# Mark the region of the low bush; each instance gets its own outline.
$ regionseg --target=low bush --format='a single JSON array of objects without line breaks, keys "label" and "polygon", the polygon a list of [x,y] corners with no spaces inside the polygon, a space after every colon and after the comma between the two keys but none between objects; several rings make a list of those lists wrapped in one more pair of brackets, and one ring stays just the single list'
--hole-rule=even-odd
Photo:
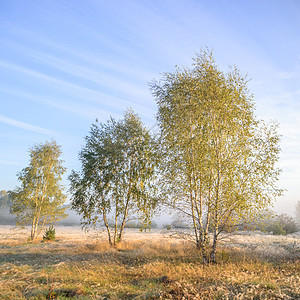
[{"label": "low bush", "polygon": [[51,240],[55,240],[55,228],[52,226],[49,227],[49,228],[45,230],[45,232],[43,236],[43,240],[45,241],[46,240],[50,241]]},{"label": "low bush", "polygon": [[266,228],[266,232],[271,232],[276,235],[284,235],[296,232],[297,230],[297,225],[294,219],[286,214],[281,214],[279,215],[278,215],[267,223]]},{"label": "low bush", "polygon": [[173,227],[171,228],[180,229],[187,229],[189,228],[188,224],[186,224],[183,220],[177,219],[173,221],[171,225]]}]

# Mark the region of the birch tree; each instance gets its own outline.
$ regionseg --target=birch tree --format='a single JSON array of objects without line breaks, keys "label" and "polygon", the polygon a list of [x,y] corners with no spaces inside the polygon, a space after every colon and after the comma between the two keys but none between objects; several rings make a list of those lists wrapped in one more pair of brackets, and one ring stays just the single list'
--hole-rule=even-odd
[{"label": "birch tree", "polygon": [[[268,125],[256,119],[253,96],[248,91],[246,78],[241,75],[237,68],[233,68],[227,73],[221,72],[216,65],[212,53],[204,51],[197,55],[191,69],[178,69],[173,73],[165,73],[160,82],[152,82],[151,88],[158,105],[157,119],[161,132],[161,145],[164,159],[162,166],[162,189],[165,202],[177,209],[189,219],[193,230],[197,246],[201,251],[205,263],[216,262],[216,252],[219,236],[222,231],[233,229],[238,224],[255,215],[271,204],[275,197],[281,195],[281,190],[276,187],[279,171],[276,167],[280,150],[276,124]],[[211,231],[211,242],[209,237]]]},{"label": "birch tree", "polygon": [[18,179],[21,183],[21,186],[11,193],[12,199],[11,213],[16,214],[16,222],[18,226],[31,225],[31,240],[36,239],[43,229],[45,225],[51,224],[66,217],[64,205],[66,197],[63,193],[63,188],[61,184],[62,176],[66,170],[62,165],[63,161],[60,159],[61,153],[60,146],[54,141],[38,144],[29,150],[30,160],[28,167],[24,168],[18,175]]},{"label": "birch tree", "polygon": [[107,231],[109,243],[115,246],[122,238],[126,224],[131,218],[138,218],[141,226],[146,227],[150,225],[152,213],[156,203],[154,195],[155,187],[154,183],[155,173],[155,154],[153,150],[153,140],[150,134],[143,125],[139,117],[133,111],[128,110],[119,122],[112,118],[105,123],[96,122],[92,125],[90,133],[86,138],[86,143],[79,155],[82,166],[81,172],[73,171],[69,178],[71,182],[72,206],[82,217],[82,226],[93,226],[104,224]]}]

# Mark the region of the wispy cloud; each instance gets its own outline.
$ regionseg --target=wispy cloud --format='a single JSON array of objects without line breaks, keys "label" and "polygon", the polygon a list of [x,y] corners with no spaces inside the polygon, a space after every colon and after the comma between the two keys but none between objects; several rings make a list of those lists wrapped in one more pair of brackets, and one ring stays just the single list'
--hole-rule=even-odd
[{"label": "wispy cloud", "polygon": [[73,101],[67,101],[67,99],[64,99],[64,102],[62,101],[51,99],[47,97],[38,96],[31,93],[30,94],[19,90],[20,91],[13,90],[8,88],[4,88],[0,87],[0,92],[9,95],[11,95],[22,98],[32,101],[36,103],[43,104],[71,114],[74,114],[81,117],[93,120],[97,117],[105,116],[110,115],[115,115],[110,112],[106,110],[101,109],[95,106],[87,105],[81,105],[80,103]]},{"label": "wispy cloud", "polygon": [[1,60],[0,61],[0,66],[31,76],[37,78],[46,82],[52,82],[68,91],[70,95],[71,94],[78,95],[83,95],[85,100],[89,98],[89,101],[107,106],[116,109],[120,109],[120,106],[130,107],[134,106],[137,110],[144,111],[145,114],[152,115],[153,111],[148,105],[138,104],[132,101],[125,100],[118,97],[108,95],[99,91],[95,89],[85,87],[80,85],[74,84],[64,80],[58,79],[53,77],[31,69],[15,64]]},{"label": "wispy cloud", "polygon": [[8,165],[19,166],[20,164],[16,162],[12,161],[4,160],[0,160],[0,164]]},{"label": "wispy cloud", "polygon": [[[43,51],[36,51],[22,45],[21,43],[10,42],[6,44],[23,55],[25,55],[34,61],[40,61],[42,64],[71,75],[89,82],[96,83],[99,87],[112,88],[132,97],[134,103],[142,99],[149,97],[146,87],[148,82],[154,77],[148,77],[148,80],[145,80],[143,84],[134,84],[127,80],[130,77],[132,82],[132,77],[127,74],[126,79],[122,78],[118,78],[119,72],[116,72],[115,68],[108,68],[112,74],[108,74],[103,67],[93,63],[95,66],[88,68],[84,66],[84,62],[68,58],[61,59],[56,56],[47,53]],[[140,73],[134,78],[139,80]],[[130,70],[129,65],[126,70]]]},{"label": "wispy cloud", "polygon": [[56,135],[55,132],[36,126],[23,122],[10,118],[0,114],[0,122],[3,123],[19,128],[30,131],[44,134],[49,135]]},{"label": "wispy cloud", "polygon": [[[146,82],[156,77],[158,73],[153,73],[147,69],[143,69],[131,64],[130,61],[125,61],[118,57],[114,60],[105,58],[95,54],[89,49],[83,52],[77,51],[70,47],[56,41],[52,40],[48,37],[47,38],[35,32],[26,30],[26,29],[10,25],[10,33],[16,36],[16,40],[21,37],[25,35],[27,41],[30,41],[35,44],[39,44],[41,48],[47,49],[47,52],[59,53],[60,57],[81,61],[83,65],[93,65],[94,67],[98,67],[109,70],[113,72]],[[15,50],[27,51],[26,48],[19,43],[11,41],[2,41],[5,45],[10,47]],[[92,38],[99,39],[99,35]],[[122,52],[118,46],[118,52]],[[103,43],[107,43],[106,39]],[[133,57],[136,59],[138,57]]]}]

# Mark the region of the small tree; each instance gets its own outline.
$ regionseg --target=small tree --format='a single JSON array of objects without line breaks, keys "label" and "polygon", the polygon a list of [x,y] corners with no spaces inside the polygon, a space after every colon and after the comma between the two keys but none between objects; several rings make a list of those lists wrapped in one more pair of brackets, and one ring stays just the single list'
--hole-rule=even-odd
[{"label": "small tree", "polygon": [[107,230],[109,242],[112,246],[121,241],[125,226],[127,221],[136,216],[139,218],[141,225],[146,227],[150,225],[152,213],[156,203],[154,195],[155,157],[153,149],[154,142],[150,134],[143,125],[139,117],[130,110],[124,114],[124,119],[117,121],[112,118],[106,123],[97,122],[91,126],[90,135],[86,137],[86,144],[79,155],[82,166],[81,173],[73,171],[70,176],[72,199],[72,208],[82,215],[82,226],[88,226],[103,222]]},{"label": "small tree", "polygon": [[66,198],[63,193],[63,189],[60,183],[61,177],[66,170],[62,165],[62,160],[60,160],[61,152],[60,148],[54,140],[43,144],[38,144],[30,149],[30,159],[29,166],[23,169],[18,175],[18,180],[21,181],[21,187],[16,189],[12,194],[12,200],[11,213],[16,214],[16,221],[18,226],[31,225],[31,240],[35,239],[41,232],[45,225],[53,223],[66,217],[65,210],[62,206]]},{"label": "small tree", "polygon": [[[190,219],[191,226],[194,232],[197,246],[201,251],[205,262],[215,262],[218,237],[223,230],[233,230],[237,224],[258,214],[261,210],[270,205],[275,197],[281,194],[281,190],[275,186],[279,173],[276,164],[278,160],[279,146],[279,137],[276,131],[276,125],[267,125],[255,119],[253,98],[248,92],[246,79],[241,76],[236,68],[226,74],[218,70],[211,52],[202,52],[195,58],[192,69],[177,69],[175,73],[165,73],[161,82],[153,82],[151,87],[154,95],[157,99],[158,109],[157,119],[161,130],[161,146],[164,158],[161,165],[163,199]],[[212,234],[212,243],[209,243],[209,230]]]}]

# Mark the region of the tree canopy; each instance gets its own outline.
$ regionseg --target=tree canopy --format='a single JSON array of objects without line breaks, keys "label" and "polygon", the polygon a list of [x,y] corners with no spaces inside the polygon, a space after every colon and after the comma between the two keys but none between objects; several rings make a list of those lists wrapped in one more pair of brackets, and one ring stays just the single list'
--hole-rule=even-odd
[{"label": "tree canopy", "polygon": [[17,188],[12,194],[12,201],[11,212],[16,215],[16,221],[18,226],[31,225],[31,239],[35,239],[47,224],[51,224],[65,217],[65,209],[62,205],[64,204],[66,197],[63,193],[63,188],[61,184],[62,176],[66,170],[62,165],[63,161],[60,159],[61,153],[60,146],[54,141],[37,144],[29,150],[30,160],[29,165],[18,174],[18,179],[21,183],[21,187]]},{"label": "tree canopy", "polygon": [[[189,218],[194,231],[197,247],[202,250],[203,259],[207,262],[215,262],[215,258],[218,236],[224,229],[228,230],[244,220],[250,218],[272,203],[273,199],[282,193],[275,185],[280,172],[276,167],[280,150],[276,124],[268,125],[256,118],[253,96],[248,91],[246,78],[242,76],[237,68],[232,68],[228,73],[224,73],[218,69],[211,52],[203,51],[194,58],[193,68],[178,69],[173,73],[165,73],[160,81],[151,83],[151,89],[157,101],[158,109],[157,118],[161,132],[161,145],[164,159],[161,166],[162,180],[165,202],[173,206]],[[212,245],[209,244],[208,231],[212,232]]]},{"label": "tree canopy", "polygon": [[133,111],[127,110],[123,119],[117,121],[112,118],[105,123],[96,122],[91,128],[90,133],[86,138],[86,143],[79,155],[82,166],[81,172],[72,171],[70,176],[72,199],[72,206],[82,217],[83,226],[95,225],[103,222],[106,227],[110,244],[115,244],[120,241],[127,221],[137,216],[141,226],[149,226],[153,209],[156,203],[154,195],[155,187],[153,183],[155,176],[155,153],[153,149],[154,141],[149,132],[144,126],[138,116]]}]

